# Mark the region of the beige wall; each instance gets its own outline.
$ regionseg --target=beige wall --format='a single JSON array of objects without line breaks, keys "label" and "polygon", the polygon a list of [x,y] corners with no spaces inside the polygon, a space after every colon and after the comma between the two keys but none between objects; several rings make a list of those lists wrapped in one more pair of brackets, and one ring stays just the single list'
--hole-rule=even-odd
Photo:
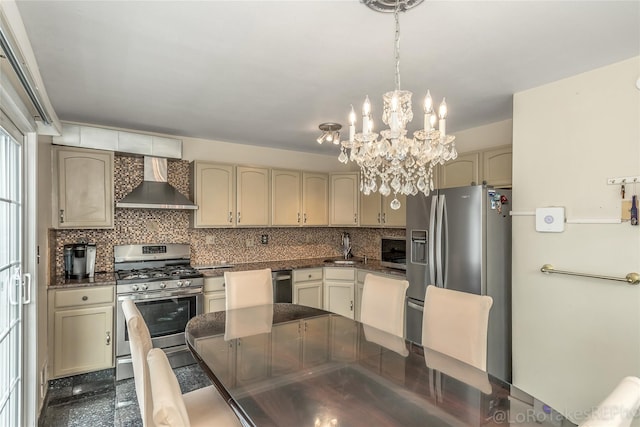
[{"label": "beige wall", "polygon": [[[609,281],[560,275],[544,275],[539,270],[544,263],[551,263],[559,269],[622,277],[629,272],[640,272],[640,227],[633,227],[628,223],[600,223],[620,219],[620,186],[607,185],[607,178],[640,175],[640,92],[634,85],[640,74],[640,56],[632,59],[516,94],[514,98],[513,133],[513,210],[517,215],[513,219],[513,332],[514,384],[575,420],[599,402],[626,375],[640,375],[640,287]],[[539,233],[535,231],[535,218],[527,213],[544,206],[565,206],[568,222],[563,233]],[[627,199],[635,189],[627,186]]]},{"label": "beige wall", "polygon": [[456,138],[455,142],[457,151],[461,153],[484,150],[488,148],[512,144],[512,120],[510,119],[456,132],[454,134]]}]

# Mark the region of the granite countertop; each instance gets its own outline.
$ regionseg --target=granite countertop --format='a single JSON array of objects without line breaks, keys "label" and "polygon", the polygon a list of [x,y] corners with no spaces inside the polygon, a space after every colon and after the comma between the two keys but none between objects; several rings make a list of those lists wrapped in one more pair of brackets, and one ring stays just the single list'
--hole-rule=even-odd
[{"label": "granite countertop", "polygon": [[324,261],[329,259],[334,260],[339,260],[343,259],[339,257],[333,258],[325,258],[301,259],[247,263],[229,264],[231,266],[223,267],[219,265],[193,265],[193,267],[201,270],[205,277],[218,277],[224,275],[224,271],[238,271],[255,270],[269,268],[273,271],[302,269],[307,268],[333,267],[340,268],[354,268],[365,269],[371,271],[397,275],[400,277],[406,277],[405,271],[390,268],[382,266],[380,260],[376,260],[368,259],[366,264],[362,258],[349,258],[354,264],[336,264]]},{"label": "granite countertop", "polygon": [[[370,259],[365,263],[363,259],[359,258],[351,258],[352,264],[335,264],[325,261],[329,259],[334,260],[339,260],[342,258],[338,257],[336,258],[324,258],[302,259],[231,264],[230,267],[222,268],[218,266],[208,265],[198,265],[194,264],[193,267],[200,269],[205,277],[214,277],[223,276],[225,271],[241,271],[262,269],[269,268],[273,271],[288,270],[307,268],[331,267],[342,268],[354,268],[365,269],[371,271],[397,275],[400,277],[405,277],[405,271],[385,267],[380,264],[380,260],[374,260]],[[56,289],[116,285],[116,278],[114,272],[101,272],[95,274],[95,278],[75,279],[68,279],[63,276],[56,276],[53,282],[50,284],[49,289]]]}]

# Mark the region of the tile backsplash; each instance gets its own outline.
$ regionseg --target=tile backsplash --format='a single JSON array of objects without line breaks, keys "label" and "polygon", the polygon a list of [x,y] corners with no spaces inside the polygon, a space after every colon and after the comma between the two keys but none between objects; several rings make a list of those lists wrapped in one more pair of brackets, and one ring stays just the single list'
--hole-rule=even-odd
[{"label": "tile backsplash", "polygon": [[[54,241],[51,248],[53,275],[64,274],[63,259],[63,245],[83,241],[97,244],[96,271],[113,271],[113,246],[123,244],[190,243],[192,264],[217,264],[222,262],[237,263],[340,256],[340,239],[342,232],[349,232],[352,243],[352,251],[355,256],[379,257],[381,235],[405,236],[405,229],[343,228],[317,227],[255,228],[194,229],[189,226],[190,211],[177,210],[133,209],[115,208],[114,229],[66,229],[52,230],[51,237]],[[143,180],[143,158],[116,155],[114,162],[115,199],[120,200]],[[189,162],[181,160],[168,160],[168,182],[184,194],[189,195]],[[261,236],[267,234],[268,244],[261,244]]]}]

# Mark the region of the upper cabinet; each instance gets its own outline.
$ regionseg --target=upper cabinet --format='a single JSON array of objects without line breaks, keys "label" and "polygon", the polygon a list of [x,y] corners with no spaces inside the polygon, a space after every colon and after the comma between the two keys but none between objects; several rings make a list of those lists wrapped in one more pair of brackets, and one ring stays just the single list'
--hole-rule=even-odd
[{"label": "upper cabinet", "polygon": [[395,210],[391,208],[391,201],[396,197],[392,193],[388,196],[383,196],[377,192],[366,196],[360,192],[360,226],[383,227],[406,227],[406,196],[398,194],[397,198],[401,205],[399,209]]},{"label": "upper cabinet", "polygon": [[196,161],[191,164],[191,185],[194,201],[199,207],[193,214],[192,225],[199,228],[258,226],[264,226],[269,225],[270,187],[270,170],[266,168],[257,168]]},{"label": "upper cabinet", "polygon": [[53,147],[55,173],[54,192],[57,196],[54,200],[54,222],[58,228],[111,228],[114,224],[114,193],[113,166],[114,156],[113,152],[66,147]]},{"label": "upper cabinet", "polygon": [[193,227],[230,227],[235,226],[235,168],[231,165],[202,162],[196,161],[191,164],[192,171],[191,178],[192,199],[199,208],[193,212]]},{"label": "upper cabinet", "polygon": [[358,173],[336,173],[330,175],[330,225],[335,226],[358,226],[358,203],[359,199],[358,182]]},{"label": "upper cabinet", "polygon": [[496,187],[511,187],[512,183],[512,146],[503,146],[483,152],[483,181],[487,184]]},{"label": "upper cabinet", "polygon": [[483,183],[495,187],[511,187],[512,167],[512,146],[503,146],[482,151],[466,153],[459,155],[456,159],[438,167],[437,176],[437,188],[447,188],[479,184]]},{"label": "upper cabinet", "polygon": [[325,226],[329,225],[329,175],[321,173],[313,173],[303,172],[302,177],[303,186],[302,199],[303,225],[308,226]]},{"label": "upper cabinet", "polygon": [[270,204],[270,170],[267,168],[259,168],[239,166],[236,169],[236,180],[237,184],[236,197],[236,220],[237,226],[268,226],[270,223],[269,208]]},{"label": "upper cabinet", "polygon": [[302,222],[302,215],[301,211],[302,207],[301,173],[297,171],[272,169],[272,182],[271,192],[272,196],[271,211],[271,223],[275,226],[299,226]]}]

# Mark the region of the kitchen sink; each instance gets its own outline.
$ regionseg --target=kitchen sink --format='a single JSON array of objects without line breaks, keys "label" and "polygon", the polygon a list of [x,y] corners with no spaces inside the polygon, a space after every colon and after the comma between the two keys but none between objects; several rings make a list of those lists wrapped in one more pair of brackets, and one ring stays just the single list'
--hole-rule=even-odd
[{"label": "kitchen sink", "polygon": [[323,262],[328,263],[339,265],[352,265],[356,264],[356,261],[354,260],[333,259],[328,259]]}]

